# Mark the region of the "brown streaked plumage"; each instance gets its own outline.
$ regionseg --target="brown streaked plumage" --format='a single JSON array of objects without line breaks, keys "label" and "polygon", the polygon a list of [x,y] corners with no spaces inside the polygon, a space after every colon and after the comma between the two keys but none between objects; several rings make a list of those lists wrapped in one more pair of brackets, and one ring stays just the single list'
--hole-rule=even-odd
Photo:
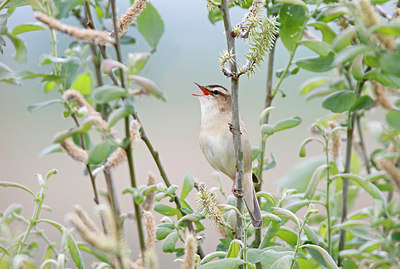
[{"label": "brown streaked plumage", "polygon": [[[233,184],[235,187],[236,162],[232,134],[230,130],[230,125],[232,117],[232,111],[231,106],[232,104],[230,92],[222,86],[218,85],[212,85],[202,86],[195,84],[202,90],[203,94],[192,94],[199,97],[201,108],[201,119],[199,141],[201,150],[212,167],[217,170],[224,173],[233,180]],[[244,164],[243,192],[243,196],[254,227],[257,228],[262,228],[262,219],[260,207],[256,195],[253,184],[252,159],[251,148],[246,128],[242,120],[240,120],[240,126]],[[254,179],[259,180],[255,176]]]}]

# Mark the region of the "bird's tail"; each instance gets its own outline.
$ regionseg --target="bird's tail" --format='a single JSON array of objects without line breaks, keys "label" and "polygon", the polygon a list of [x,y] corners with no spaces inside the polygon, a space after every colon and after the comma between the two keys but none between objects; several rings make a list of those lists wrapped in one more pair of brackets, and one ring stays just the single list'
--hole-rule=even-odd
[{"label": "bird's tail", "polygon": [[259,205],[254,187],[252,185],[252,190],[247,196],[245,193],[244,197],[245,203],[247,208],[253,225],[255,229],[262,228],[263,223],[262,219],[261,210]]}]

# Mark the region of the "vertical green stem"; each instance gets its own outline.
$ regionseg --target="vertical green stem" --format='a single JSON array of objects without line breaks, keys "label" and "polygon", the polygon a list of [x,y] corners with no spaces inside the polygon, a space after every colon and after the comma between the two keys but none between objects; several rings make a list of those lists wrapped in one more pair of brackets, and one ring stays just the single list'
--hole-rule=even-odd
[{"label": "vertical green stem", "polygon": [[33,215],[29,222],[29,224],[20,243],[18,251],[18,254],[21,254],[27,239],[33,227],[34,228],[35,227],[37,222],[39,219],[40,214],[42,207],[45,195],[44,194],[44,187],[46,186],[42,186],[41,190],[39,194],[35,200],[35,206]]},{"label": "vertical green stem", "polygon": [[[117,60],[122,63],[122,59],[119,40],[117,22],[117,17],[116,13],[115,0],[110,0],[112,15],[114,31],[114,37],[116,41],[115,48],[117,56]],[[136,217],[137,227],[139,236],[139,240],[141,252],[143,257],[145,249],[144,234],[142,221],[140,209],[133,199],[133,201]],[[137,187],[133,161],[132,150],[130,143],[125,149],[126,151],[128,161],[130,177],[131,185],[134,189]],[[125,136],[130,142],[130,131],[129,116],[127,116],[124,121],[125,125]],[[121,87],[125,89],[124,75],[123,71],[120,67],[119,73],[120,72],[121,83]]]},{"label": "vertical green stem", "polygon": [[327,227],[328,225],[327,231],[328,251],[328,252],[332,257],[332,226],[331,221],[330,200],[330,186],[331,182],[330,177],[330,165],[328,140],[325,140],[326,144],[325,146],[326,160],[327,167],[326,172],[326,203],[325,208],[326,206],[327,220]]},{"label": "vertical green stem", "polygon": [[301,234],[306,223],[308,219],[305,219],[302,224],[299,230],[298,235],[297,243],[296,243],[294,256],[292,261],[291,264],[290,269],[292,269],[294,268],[295,260],[296,262],[298,252],[300,248],[301,242]]}]

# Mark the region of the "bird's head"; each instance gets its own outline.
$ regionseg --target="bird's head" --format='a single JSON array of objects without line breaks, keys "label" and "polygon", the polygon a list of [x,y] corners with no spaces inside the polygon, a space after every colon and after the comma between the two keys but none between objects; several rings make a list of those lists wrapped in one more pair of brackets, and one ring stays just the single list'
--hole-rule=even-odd
[{"label": "bird's head", "polygon": [[203,94],[192,94],[195,96],[199,97],[202,109],[202,112],[217,110],[221,112],[227,111],[231,111],[231,94],[227,89],[222,86],[218,85],[210,85],[202,86],[196,83],[195,84],[199,87]]}]

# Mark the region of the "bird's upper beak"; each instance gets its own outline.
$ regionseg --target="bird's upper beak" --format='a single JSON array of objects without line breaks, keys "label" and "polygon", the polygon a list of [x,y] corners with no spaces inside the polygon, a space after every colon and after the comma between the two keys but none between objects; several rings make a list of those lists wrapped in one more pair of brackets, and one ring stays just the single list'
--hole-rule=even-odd
[{"label": "bird's upper beak", "polygon": [[196,83],[195,84],[202,90],[203,94],[192,94],[192,95],[200,97],[201,96],[206,96],[210,95],[210,93],[205,87],[200,85]]}]

